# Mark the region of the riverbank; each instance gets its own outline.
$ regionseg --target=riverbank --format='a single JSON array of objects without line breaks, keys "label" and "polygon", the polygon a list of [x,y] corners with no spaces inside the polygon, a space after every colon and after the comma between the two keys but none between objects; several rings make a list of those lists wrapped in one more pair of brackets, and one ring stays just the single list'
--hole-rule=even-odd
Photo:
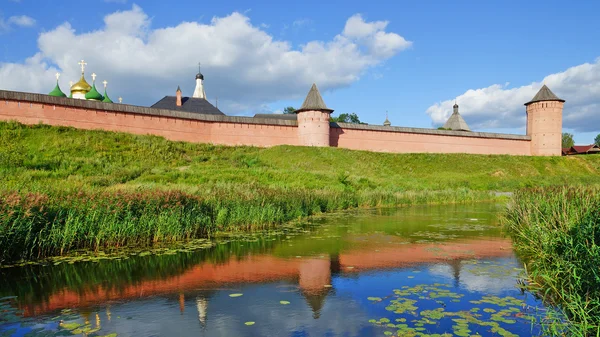
[{"label": "riverbank", "polygon": [[[560,306],[570,320],[566,327],[569,336],[595,336],[600,334],[600,187],[585,187],[576,188],[562,187],[558,188],[532,189],[517,192],[504,215],[503,222],[514,243],[514,250],[526,263],[531,290],[541,295],[548,303]],[[559,324],[554,327],[550,324],[549,329],[566,329]]]},{"label": "riverbank", "polygon": [[339,149],[283,146],[270,148],[230,147],[167,141],[160,137],[98,131],[87,131],[70,128],[0,122],[0,231],[0,264],[23,259],[27,260],[60,254],[76,249],[100,250],[105,248],[171,242],[210,235],[220,231],[260,229],[319,213],[358,207],[399,206],[416,204],[469,202],[494,199],[499,196],[490,192],[509,192],[522,187],[568,184],[600,184],[600,156],[556,158],[446,154],[387,154]]}]

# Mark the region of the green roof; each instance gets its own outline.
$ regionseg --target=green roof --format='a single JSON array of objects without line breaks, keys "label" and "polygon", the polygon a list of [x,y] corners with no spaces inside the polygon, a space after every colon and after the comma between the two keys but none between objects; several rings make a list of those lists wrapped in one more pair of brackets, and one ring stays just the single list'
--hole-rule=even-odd
[{"label": "green roof", "polygon": [[63,93],[59,86],[58,81],[57,82],[55,88],[48,94],[49,96],[60,97],[67,97],[66,94]]},{"label": "green roof", "polygon": [[91,90],[87,93],[85,94],[85,98],[91,100],[93,100],[102,101],[104,97],[98,92],[95,86],[95,83],[94,83]]},{"label": "green roof", "polygon": [[104,93],[104,100],[103,98],[102,102],[107,103],[113,103],[113,102],[109,97],[106,91],[106,87]]}]

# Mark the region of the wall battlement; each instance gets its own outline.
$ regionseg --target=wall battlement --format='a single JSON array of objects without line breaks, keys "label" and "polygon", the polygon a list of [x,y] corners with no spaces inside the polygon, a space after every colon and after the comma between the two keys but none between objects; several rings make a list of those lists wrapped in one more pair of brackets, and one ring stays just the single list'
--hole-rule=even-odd
[{"label": "wall battlement", "polygon": [[189,112],[57,97],[39,94],[0,90],[0,120],[14,120],[26,124],[36,124],[41,123],[59,126],[68,126],[84,129],[96,129],[162,136],[170,140],[227,145],[244,145],[264,147],[283,145],[327,146],[378,152],[405,153],[454,153],[532,155],[561,155],[560,136],[562,129],[562,112],[563,100],[528,102],[527,107],[527,135],[518,135],[491,133],[339,123],[329,123],[329,117],[332,111],[325,106],[315,85],[315,97],[309,98],[298,112],[297,120],[270,118],[257,118],[201,114]]}]

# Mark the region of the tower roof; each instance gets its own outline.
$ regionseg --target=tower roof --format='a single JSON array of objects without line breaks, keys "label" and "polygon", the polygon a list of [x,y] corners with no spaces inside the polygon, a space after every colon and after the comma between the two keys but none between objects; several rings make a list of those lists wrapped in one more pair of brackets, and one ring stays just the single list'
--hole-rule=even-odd
[{"label": "tower roof", "polygon": [[542,87],[534,97],[528,102],[524,105],[528,105],[532,103],[543,101],[556,101],[565,102],[565,100],[559,98],[544,84]]},{"label": "tower roof", "polygon": [[197,74],[196,75],[196,80],[199,79],[204,80],[204,77],[202,73],[201,72],[201,65],[202,64],[198,63],[198,70],[199,70]]},{"label": "tower roof", "polygon": [[314,110],[321,111],[329,112],[330,113],[334,111],[333,109],[329,109],[326,105],[322,98],[317,86],[313,82],[313,84],[302,105],[300,109],[296,110],[296,113],[304,111]]},{"label": "tower roof", "polygon": [[450,117],[444,125],[443,128],[458,131],[471,131],[467,124],[463,118],[458,112],[459,111],[455,111]]}]

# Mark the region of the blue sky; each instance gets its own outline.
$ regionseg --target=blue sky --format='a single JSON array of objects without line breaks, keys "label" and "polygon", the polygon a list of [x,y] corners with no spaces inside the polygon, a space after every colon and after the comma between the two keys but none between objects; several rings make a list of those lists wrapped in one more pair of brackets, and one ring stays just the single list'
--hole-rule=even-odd
[{"label": "blue sky", "polygon": [[219,96],[219,105],[226,113],[251,115],[257,112],[276,112],[288,105],[299,107],[312,82],[317,82],[328,105],[336,113],[355,112],[369,124],[382,124],[387,110],[393,125],[421,127],[439,126],[450,114],[452,101],[457,98],[464,118],[474,130],[524,134],[525,102],[545,83],[560,97],[566,100],[564,130],[573,132],[578,143],[591,143],[600,128],[600,28],[597,22],[600,2],[580,1],[569,4],[557,1],[412,1],[382,2],[348,1],[256,2],[238,1],[204,2],[181,0],[175,4],[165,1],[88,1],[84,7],[77,1],[0,0],[0,42],[3,47],[0,62],[0,89],[47,92],[52,89],[56,70],[62,73],[61,86],[66,92],[69,80],[77,80],[77,59],[86,59],[89,70],[108,80],[111,97],[123,96],[126,103],[150,105],[165,95],[173,95],[177,84],[189,95],[193,91],[196,63],[202,61],[207,95],[212,102]]}]

